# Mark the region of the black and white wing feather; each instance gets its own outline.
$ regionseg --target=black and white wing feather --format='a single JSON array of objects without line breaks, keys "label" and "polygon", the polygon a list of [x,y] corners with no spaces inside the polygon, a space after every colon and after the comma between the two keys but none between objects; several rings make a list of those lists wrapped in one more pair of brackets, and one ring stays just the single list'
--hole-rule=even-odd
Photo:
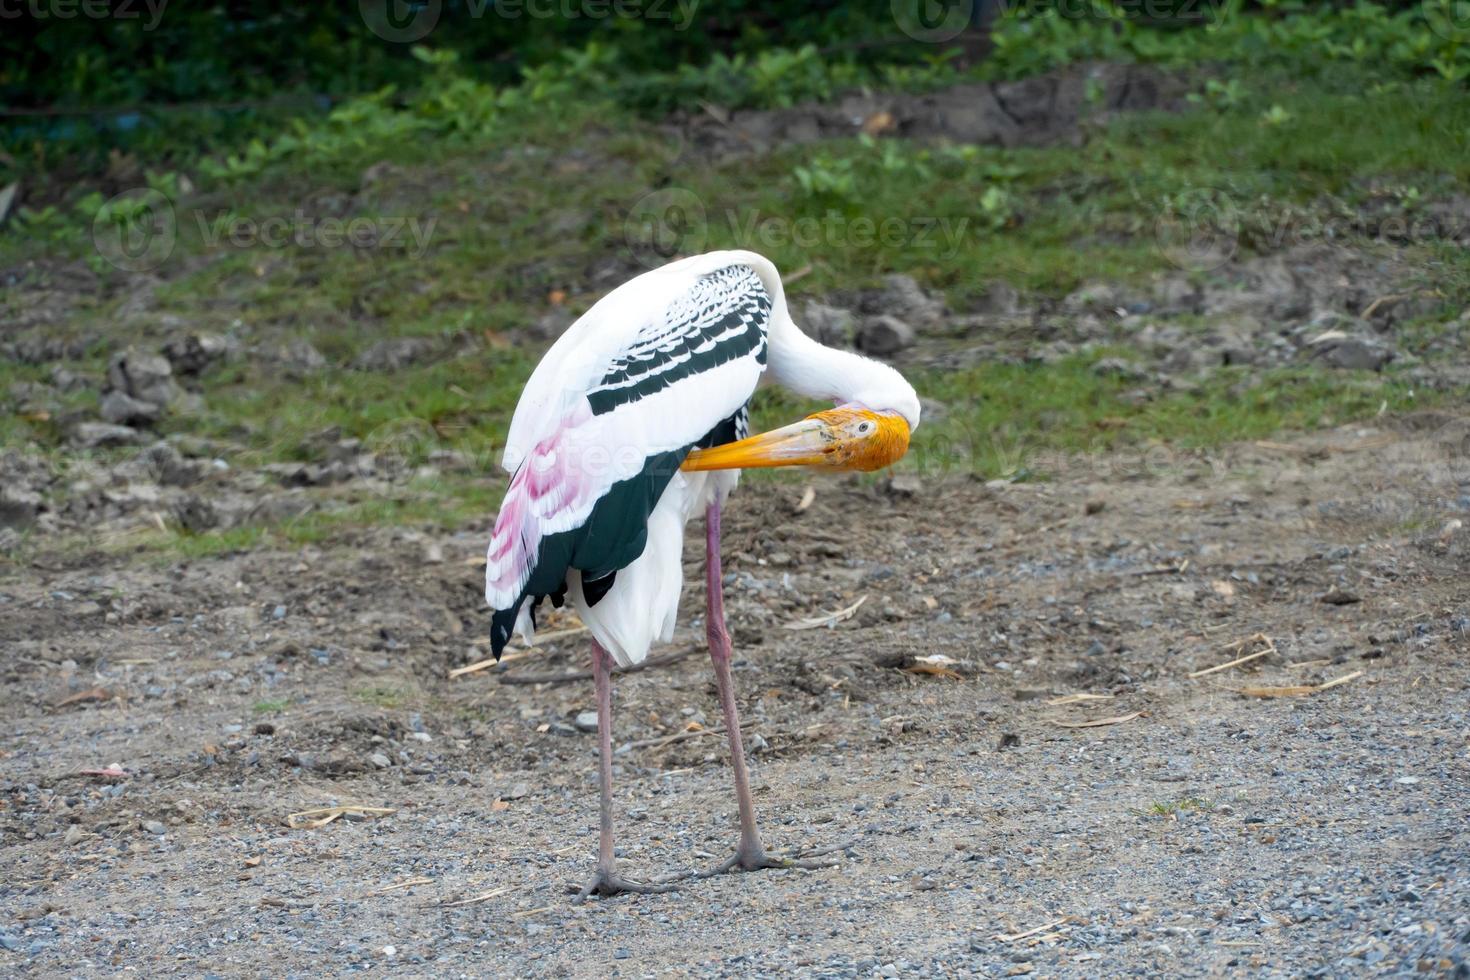
[{"label": "black and white wing feather", "polygon": [[532,375],[513,420],[503,463],[513,475],[487,553],[486,596],[495,611],[491,644],[497,656],[509,638],[524,602],[543,596],[560,597],[569,569],[581,570],[583,582],[611,582],[611,576],[638,558],[646,545],[648,517],[690,448],[713,439],[725,442],[745,427],[745,408],[765,368],[772,300],[763,280],[749,265],[719,261],[716,255],[678,263],[634,279],[600,301],[555,344]]}]

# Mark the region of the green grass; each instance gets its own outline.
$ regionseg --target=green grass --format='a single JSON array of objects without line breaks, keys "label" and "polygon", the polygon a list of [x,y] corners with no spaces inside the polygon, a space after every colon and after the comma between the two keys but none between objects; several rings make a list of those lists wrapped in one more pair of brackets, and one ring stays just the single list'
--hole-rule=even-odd
[{"label": "green grass", "polygon": [[1165,817],[1175,817],[1186,812],[1207,812],[1213,809],[1213,804],[1205,799],[1194,797],[1183,797],[1178,799],[1156,801],[1150,804],[1146,809],[1132,811],[1140,816]]},{"label": "green grass", "polygon": [[[179,241],[158,292],[157,308],[197,329],[238,335],[264,348],[304,338],[325,355],[330,366],[295,380],[259,356],[225,364],[201,379],[207,407],[200,415],[165,420],[161,431],[214,438],[236,467],[315,457],[329,428],[418,468],[437,450],[457,450],[468,463],[372,498],[348,483],[328,509],[274,524],[198,534],[154,532],[126,542],[186,557],[317,542],[381,524],[459,525],[494,512],[503,483],[495,463],[522,385],[534,365],[534,347],[509,336],[551,311],[553,294],[575,315],[607,289],[590,275],[603,260],[630,252],[624,233],[629,208],[651,188],[673,186],[694,194],[705,216],[682,248],[754,247],[786,270],[812,267],[792,288],[793,303],[872,286],[888,271],[910,272],[961,310],[999,279],[1052,301],[1093,280],[1142,289],[1157,277],[1182,274],[1159,245],[1158,222],[1171,203],[1203,187],[1228,198],[1240,216],[1241,258],[1275,250],[1280,218],[1336,220],[1371,202],[1413,217],[1435,199],[1470,190],[1470,104],[1462,89],[1435,80],[1368,86],[1363,78],[1321,71],[1308,80],[1276,72],[1239,87],[1225,105],[1121,117],[1081,146],[1003,149],[844,139],[789,147],[769,156],[698,163],[675,155],[662,132],[630,116],[527,118],[515,140],[413,147],[389,158],[403,176],[364,186],[358,168],[303,169],[286,160],[253,177],[211,184],[177,201]],[[1017,479],[1044,478],[1061,455],[1161,447],[1183,452],[1430,405],[1465,393],[1416,390],[1402,375],[1325,372],[1307,365],[1214,371],[1191,390],[1161,390],[1093,373],[1097,352],[1051,364],[992,362],[961,370],[909,372],[920,393],[947,408],[920,428],[905,468]],[[350,214],[435,220],[427,252],[288,244],[281,248],[209,246],[204,231],[225,210],[255,219],[327,212],[334,196],[351,202]],[[1364,239],[1348,227],[1343,244],[1412,264],[1452,311],[1470,301],[1470,255],[1432,240],[1401,246]],[[63,418],[92,410],[95,394],[65,395],[48,418],[0,413],[0,446],[32,445],[62,457]],[[157,344],[157,316],[123,317],[117,298],[84,301],[63,324],[75,335]],[[353,370],[350,361],[377,340],[425,336],[455,356],[388,374]],[[857,222],[887,219],[964,230],[930,248],[914,240],[853,242]],[[815,407],[775,391],[757,397],[756,425],[776,426]],[[801,243],[751,232],[797,222],[844,231]],[[1427,349],[1444,334],[1444,317],[1432,314],[1406,331],[1406,349]],[[46,380],[50,369],[0,362],[0,388]],[[71,367],[99,374],[106,358],[94,343],[94,353]],[[57,238],[52,253],[87,258],[72,239]],[[0,246],[0,265],[25,257],[8,237]]]},{"label": "green grass", "polygon": [[388,709],[398,709],[410,704],[415,698],[415,692],[407,688],[384,684],[376,684],[355,689],[350,693],[354,699],[362,703]]},{"label": "green grass", "polygon": [[278,714],[286,710],[290,704],[289,699],[282,698],[278,699],[264,699],[256,702],[252,707],[252,712],[258,715]]}]

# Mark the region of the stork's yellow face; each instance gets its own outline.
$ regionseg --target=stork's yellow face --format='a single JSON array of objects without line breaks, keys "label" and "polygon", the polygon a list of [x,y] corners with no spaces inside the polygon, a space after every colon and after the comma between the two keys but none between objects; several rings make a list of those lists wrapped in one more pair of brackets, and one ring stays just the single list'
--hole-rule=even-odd
[{"label": "stork's yellow face", "polygon": [[691,450],[681,468],[690,471],[775,467],[801,465],[865,471],[877,470],[894,463],[906,453],[911,431],[906,420],[898,414],[844,406],[814,414],[792,425],[717,447]]}]

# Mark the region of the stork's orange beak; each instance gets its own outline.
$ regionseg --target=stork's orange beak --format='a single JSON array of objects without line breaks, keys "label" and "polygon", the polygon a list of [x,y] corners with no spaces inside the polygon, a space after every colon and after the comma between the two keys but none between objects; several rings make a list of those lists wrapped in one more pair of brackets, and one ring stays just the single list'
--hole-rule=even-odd
[{"label": "stork's orange beak", "polygon": [[880,469],[898,460],[906,453],[910,432],[907,422],[898,415],[844,407],[815,414],[788,426],[724,445],[691,451],[680,469],[688,471],[758,468],[805,465],[868,471]]}]

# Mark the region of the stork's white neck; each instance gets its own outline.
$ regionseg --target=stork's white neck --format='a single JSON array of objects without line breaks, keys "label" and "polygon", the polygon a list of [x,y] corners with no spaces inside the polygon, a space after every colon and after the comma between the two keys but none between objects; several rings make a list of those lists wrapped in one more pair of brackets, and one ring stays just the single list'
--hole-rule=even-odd
[{"label": "stork's white neck", "polygon": [[768,341],[767,379],[807,397],[831,400],[838,404],[854,403],[873,411],[895,412],[906,418],[911,430],[917,428],[920,418],[920,405],[914,388],[891,366],[851,352],[825,346],[802,332],[790,315],[780,275],[772,262],[757,253],[745,250],[706,254],[697,259],[714,267],[738,263],[749,265],[762,280],[773,302]]},{"label": "stork's white neck", "polygon": [[791,319],[785,301],[783,296],[773,306],[769,339],[767,377],[772,381],[805,396],[832,400],[835,404],[854,403],[873,411],[897,413],[905,418],[911,430],[918,427],[920,416],[919,398],[911,385],[891,366],[849,351],[828,347],[805,335]]},{"label": "stork's white neck", "polygon": [[749,265],[761,279],[773,302],[768,340],[767,379],[811,398],[830,399],[838,404],[854,403],[873,411],[897,413],[906,419],[912,431],[920,424],[920,404],[914,389],[893,367],[852,352],[828,347],[805,335],[790,316],[780,275],[773,263],[760,254],[741,249],[708,253],[685,259],[664,268],[668,270],[714,270],[736,264]]}]

